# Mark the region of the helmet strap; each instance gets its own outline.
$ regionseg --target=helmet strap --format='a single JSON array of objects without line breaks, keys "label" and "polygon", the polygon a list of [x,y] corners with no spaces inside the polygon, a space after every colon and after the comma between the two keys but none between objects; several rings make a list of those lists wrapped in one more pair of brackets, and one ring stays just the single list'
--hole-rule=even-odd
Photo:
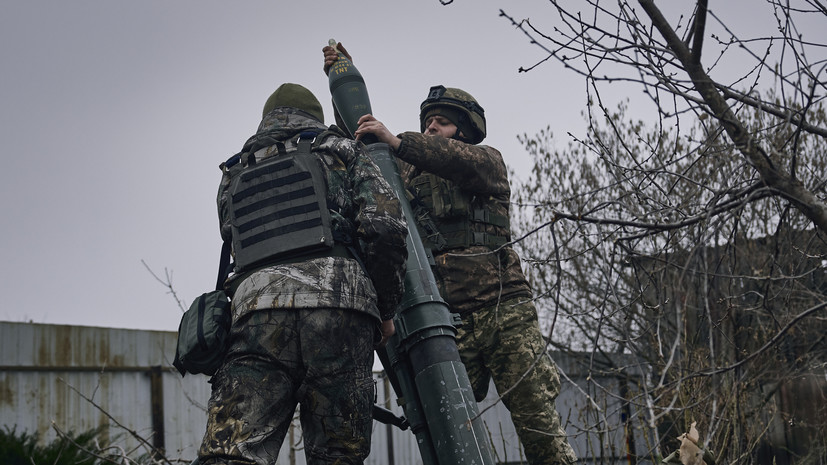
[{"label": "helmet strap", "polygon": [[456,131],[453,137],[454,138],[463,142],[470,143],[469,134],[462,132],[462,128],[473,129],[473,126],[468,116],[464,113],[460,112],[455,125],[457,126]]},{"label": "helmet strap", "polygon": [[457,125],[455,133],[452,137],[452,138],[465,142],[465,138],[461,135],[461,131],[459,127]]}]

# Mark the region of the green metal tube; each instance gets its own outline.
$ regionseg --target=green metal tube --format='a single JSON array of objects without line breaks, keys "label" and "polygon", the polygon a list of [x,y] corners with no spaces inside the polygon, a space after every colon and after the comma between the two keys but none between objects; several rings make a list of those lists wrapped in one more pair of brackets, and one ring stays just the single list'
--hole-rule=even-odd
[{"label": "green metal tube", "polygon": [[383,143],[375,143],[367,146],[372,157],[399,197],[408,225],[408,256],[404,295],[395,321],[396,333],[390,339],[386,347],[387,357],[382,357],[386,371],[393,373],[394,385],[412,431],[416,435],[423,460],[426,465],[445,465],[464,464],[489,465],[494,463],[493,456],[465,368],[461,362],[456,344],[456,321],[438,291],[428,256],[424,247],[393,156],[388,145]]},{"label": "green metal tube", "polygon": [[[412,430],[416,436],[424,465],[494,465],[493,455],[465,368],[460,359],[456,343],[456,325],[459,320],[440,296],[431,267],[433,259],[424,248],[397,164],[388,144],[377,142],[373,136],[363,139],[371,156],[399,198],[408,226],[408,254],[404,294],[395,321],[396,332],[378,352]],[[372,111],[364,79],[350,60],[341,54],[329,71],[329,85],[334,104],[348,131],[353,135],[360,117]],[[336,40],[328,42],[335,47]]]}]

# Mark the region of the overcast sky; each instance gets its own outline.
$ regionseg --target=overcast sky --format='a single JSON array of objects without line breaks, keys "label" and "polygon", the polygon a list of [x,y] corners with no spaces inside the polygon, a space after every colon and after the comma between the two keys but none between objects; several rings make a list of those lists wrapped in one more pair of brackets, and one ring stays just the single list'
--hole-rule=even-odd
[{"label": "overcast sky", "polygon": [[284,1],[144,0],[137,2],[105,0],[6,0],[0,6],[0,132],[4,181],[0,187],[3,217],[0,320],[176,331],[181,312],[172,296],[145,268],[142,261],[162,277],[167,270],[179,297],[187,304],[214,285],[220,246],[215,199],[220,175],[218,164],[236,152],[257,127],[265,99],[282,82],[299,82],[313,91],[324,106],[327,125],[333,122],[327,79],[322,73],[322,48],[331,37],[344,43],[367,82],[375,115],[393,131],[418,130],[418,107],[432,84],[461,87],[474,95],[485,109],[489,135],[485,143],[498,148],[518,175],[527,175],[528,159],[515,136],[549,127],[558,135],[583,134],[584,80],[551,62],[530,73],[517,73],[519,67],[533,65],[545,56],[498,13],[501,7],[518,20],[529,16],[539,26],[552,24],[553,15],[546,0],[457,0],[445,7],[437,0]]},{"label": "overcast sky", "polygon": [[[553,73],[517,74],[517,69],[543,57],[499,15],[498,1],[458,1],[446,8],[436,1],[268,1],[142,0],[138,2],[99,0],[4,1],[0,7],[0,103],[0,137],[3,153],[2,213],[1,320],[167,330],[176,330],[181,312],[171,294],[143,267],[142,260],[157,273],[172,272],[173,286],[185,304],[214,285],[220,246],[215,199],[220,175],[218,164],[237,151],[257,127],[265,99],[282,82],[297,82],[311,89],[324,105],[326,124],[334,124],[327,81],[322,71],[322,48],[331,37],[346,45],[366,80],[375,114],[393,131],[418,130],[418,107],[432,84],[464,88],[479,100],[488,118],[489,144],[500,148],[510,166],[528,165],[515,135],[579,118],[578,102],[550,113],[547,109],[576,92],[577,79],[562,87]],[[528,10],[514,6],[512,15]]]}]

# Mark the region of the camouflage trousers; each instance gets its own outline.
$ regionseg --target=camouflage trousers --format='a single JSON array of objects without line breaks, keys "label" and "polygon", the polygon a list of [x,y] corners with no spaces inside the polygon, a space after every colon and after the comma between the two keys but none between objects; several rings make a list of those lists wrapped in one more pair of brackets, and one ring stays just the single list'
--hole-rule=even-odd
[{"label": "camouflage trousers", "polygon": [[[523,297],[500,302],[498,306],[483,308],[462,316],[463,325],[458,329],[458,346],[461,358],[466,368],[477,402],[485,398],[492,376],[498,393],[503,393],[516,384],[515,388],[503,397],[503,403],[509,411],[529,464],[534,465],[570,464],[576,462],[576,456],[568,441],[555,405],[555,400],[560,391],[560,379],[556,366],[546,352],[546,345],[540,330],[535,305]],[[536,366],[520,380],[536,360]]]},{"label": "camouflage trousers", "polygon": [[370,451],[374,388],[371,373],[377,322],[367,314],[339,309],[253,310],[232,325],[231,347],[223,365],[211,379],[212,393],[208,406],[207,429],[198,455],[202,464],[244,464],[271,465],[275,463],[298,404],[306,457],[308,465],[331,464],[361,464]]}]

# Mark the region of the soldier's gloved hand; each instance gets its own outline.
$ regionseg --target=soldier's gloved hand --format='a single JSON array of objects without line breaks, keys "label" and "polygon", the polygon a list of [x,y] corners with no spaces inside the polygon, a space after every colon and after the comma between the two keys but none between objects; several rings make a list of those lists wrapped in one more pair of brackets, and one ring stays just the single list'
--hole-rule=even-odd
[{"label": "soldier's gloved hand", "polygon": [[330,68],[333,64],[338,58],[338,52],[340,52],[346,57],[350,60],[353,61],[352,57],[350,55],[342,44],[343,43],[339,42],[335,49],[329,45],[325,46],[322,50],[324,55],[324,63],[323,70],[326,76],[328,75]]}]

